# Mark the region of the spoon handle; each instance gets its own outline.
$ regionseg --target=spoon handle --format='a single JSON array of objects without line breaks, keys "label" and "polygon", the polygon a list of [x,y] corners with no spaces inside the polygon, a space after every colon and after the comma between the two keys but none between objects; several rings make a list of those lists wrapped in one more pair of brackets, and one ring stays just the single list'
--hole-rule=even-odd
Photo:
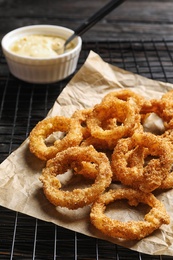
[{"label": "spoon handle", "polygon": [[90,17],[73,32],[75,33],[71,35],[67,40],[65,44],[66,45],[77,36],[81,36],[82,35],[93,26],[100,20],[110,12],[124,2],[126,0],[112,0],[109,2],[99,10]]}]

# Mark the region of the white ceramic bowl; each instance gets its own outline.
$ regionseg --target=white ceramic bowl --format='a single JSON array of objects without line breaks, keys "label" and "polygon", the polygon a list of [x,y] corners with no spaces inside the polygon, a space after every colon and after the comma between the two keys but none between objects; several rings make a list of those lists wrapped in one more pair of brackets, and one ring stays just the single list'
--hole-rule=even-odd
[{"label": "white ceramic bowl", "polygon": [[73,31],[67,28],[59,26],[51,25],[30,25],[32,26],[27,26],[16,29],[6,34],[3,38],[1,43],[3,52],[9,67],[10,72],[16,77],[24,81],[32,83],[40,83],[40,84],[56,82],[66,78],[73,73],[76,69],[80,52],[81,50],[82,42],[81,37],[77,37],[73,40],[74,46],[71,50],[53,58],[40,58],[26,57],[20,56],[16,54],[10,50],[10,46],[17,40],[26,35],[40,34],[47,35],[58,36],[66,39],[73,34]]}]

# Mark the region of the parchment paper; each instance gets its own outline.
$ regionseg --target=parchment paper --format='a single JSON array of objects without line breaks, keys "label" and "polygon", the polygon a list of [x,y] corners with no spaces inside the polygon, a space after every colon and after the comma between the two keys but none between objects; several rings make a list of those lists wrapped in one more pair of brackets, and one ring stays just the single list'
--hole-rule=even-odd
[{"label": "parchment paper", "polygon": [[[164,225],[150,236],[138,242],[127,242],[117,239],[111,239],[103,235],[91,226],[89,219],[90,206],[77,210],[69,210],[62,208],[56,208],[48,202],[43,193],[42,189],[42,185],[39,179],[40,174],[43,167],[44,163],[31,154],[28,148],[28,139],[23,142],[21,146],[8,157],[0,166],[0,205],[15,211],[17,211],[42,220],[54,223],[65,228],[79,232],[88,236],[101,238],[134,250],[148,254],[157,255],[173,255],[173,190],[158,193],[157,197],[164,203],[171,218],[171,223],[168,225]],[[154,81],[118,68],[105,62],[95,53],[91,51],[85,63],[65,88],[52,107],[47,116],[63,115],[70,116],[76,109],[80,109],[90,107],[99,102],[104,95],[111,91],[122,88],[129,88],[138,93],[144,95],[147,99],[152,98],[160,98],[163,93],[173,88],[172,84]],[[132,217],[136,213],[131,210],[126,210],[126,214],[123,213],[123,204],[120,204],[120,208],[116,212],[126,219]]]}]

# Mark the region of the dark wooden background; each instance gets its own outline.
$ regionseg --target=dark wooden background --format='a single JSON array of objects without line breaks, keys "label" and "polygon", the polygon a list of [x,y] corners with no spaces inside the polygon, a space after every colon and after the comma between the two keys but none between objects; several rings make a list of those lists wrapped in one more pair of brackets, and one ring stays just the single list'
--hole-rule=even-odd
[{"label": "dark wooden background", "polygon": [[[110,40],[125,40],[134,39],[138,40],[145,39],[151,40],[152,39],[173,39],[173,0],[128,0],[120,6],[95,25],[95,26],[83,35],[83,40],[96,41],[102,41],[106,39]],[[2,36],[11,30],[22,26],[34,24],[51,24],[65,26],[75,30],[84,20],[108,2],[107,0],[0,0],[0,36],[2,39]]]}]

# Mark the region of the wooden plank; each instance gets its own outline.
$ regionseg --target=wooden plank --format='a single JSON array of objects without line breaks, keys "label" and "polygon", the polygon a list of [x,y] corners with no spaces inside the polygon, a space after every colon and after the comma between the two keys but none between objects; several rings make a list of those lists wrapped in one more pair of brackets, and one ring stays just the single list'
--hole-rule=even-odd
[{"label": "wooden plank", "polygon": [[[47,1],[39,1],[35,4],[31,1],[16,1],[22,3],[7,5],[3,8],[1,2],[0,5],[0,19],[6,17],[30,18],[42,18],[53,19],[60,18],[69,20],[74,19],[80,21],[88,17],[96,11],[101,7],[105,5],[109,1],[102,0],[94,1],[88,0],[86,5],[86,0],[77,0],[73,1],[66,0],[62,1],[49,1],[49,6]],[[143,21],[153,22],[151,21],[160,22],[173,22],[173,15],[172,17],[173,6],[172,1],[154,1],[142,1],[128,0],[120,6],[116,10],[112,11],[108,16],[107,14],[107,19],[111,18],[113,20]]]},{"label": "wooden plank", "polygon": [[[146,39],[150,40],[159,39],[173,39],[173,34],[169,32],[173,32],[173,24],[156,24],[134,23],[118,22],[107,25],[103,21],[92,28],[82,36],[83,40],[88,41],[102,41],[107,40],[111,41],[120,40],[130,40],[135,39],[139,40]],[[19,27],[32,24],[36,24],[40,23],[47,24],[46,20],[31,19],[33,20],[27,19],[10,19],[10,22],[7,27],[6,21],[2,19],[1,25],[0,38],[2,38],[7,32]],[[49,23],[52,24],[64,26],[72,29],[77,27],[78,23],[74,22],[72,25],[72,22],[59,20],[49,20]]]},{"label": "wooden plank", "polygon": [[[84,41],[85,40],[97,41],[107,39],[112,40],[121,39],[161,39],[159,38],[173,39],[173,7],[172,0],[163,1],[159,0],[143,1],[145,0],[128,0],[108,15],[83,36]],[[74,29],[78,27],[83,21],[102,6],[109,1],[101,0],[95,1],[91,0],[85,1],[87,0],[77,0],[73,1],[69,0],[58,1],[50,0],[51,1],[43,0],[32,1],[26,0],[27,1],[18,0],[14,1],[10,0],[5,0],[0,2],[0,38],[9,31],[22,26],[33,24],[52,24],[64,26]]]}]

